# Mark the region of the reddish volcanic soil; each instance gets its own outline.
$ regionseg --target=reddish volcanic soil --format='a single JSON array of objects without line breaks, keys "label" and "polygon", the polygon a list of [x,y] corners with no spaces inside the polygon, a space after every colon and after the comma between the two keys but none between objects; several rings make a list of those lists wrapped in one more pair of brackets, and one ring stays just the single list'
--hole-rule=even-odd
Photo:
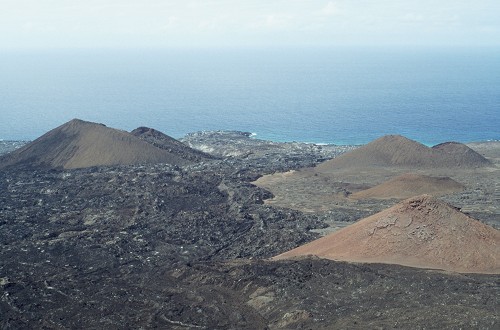
[{"label": "reddish volcanic soil", "polygon": [[312,255],[328,259],[356,262],[398,264],[412,267],[438,269],[466,273],[500,273],[500,231],[469,217],[453,207],[428,195],[423,195],[408,199],[396,205],[327,236],[277,256],[274,259],[283,259],[299,256]]},{"label": "reddish volcanic soil", "polygon": [[461,191],[465,188],[463,185],[448,177],[434,177],[423,175],[408,173],[396,177],[369,189],[360,191],[349,196],[350,198],[355,199],[404,199],[419,195],[426,194],[437,196],[448,194]]}]

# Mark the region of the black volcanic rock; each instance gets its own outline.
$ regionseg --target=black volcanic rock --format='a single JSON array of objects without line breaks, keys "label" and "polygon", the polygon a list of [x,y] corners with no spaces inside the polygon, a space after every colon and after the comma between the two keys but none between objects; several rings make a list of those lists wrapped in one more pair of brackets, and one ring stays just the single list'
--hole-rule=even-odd
[{"label": "black volcanic rock", "polygon": [[236,160],[243,160],[246,164],[250,164],[262,167],[271,168],[275,171],[279,171],[302,168],[303,167],[314,166],[324,161],[338,156],[357,147],[353,146],[339,146],[331,144],[319,144],[296,142],[277,142],[253,138],[251,133],[238,131],[203,131],[187,134],[181,141],[192,148],[205,152],[215,157]]},{"label": "black volcanic rock", "polygon": [[[206,145],[231,151],[239,142],[246,152],[224,158],[179,166],[164,163],[120,166],[103,166],[69,170],[11,167],[0,170],[0,329],[117,329],[128,328],[197,329],[232,329],[431,328],[468,328],[497,329],[500,321],[498,297],[500,288],[497,276],[444,274],[395,266],[346,264],[327,260],[307,259],[277,262],[261,260],[310,241],[318,236],[309,230],[324,227],[318,216],[264,205],[263,200],[272,197],[270,193],[247,182],[263,174],[318,163],[320,158],[342,152],[341,148],[296,144],[267,144],[245,137],[233,144],[228,136],[211,136]],[[169,140],[148,129],[143,132],[152,139],[145,145]]]},{"label": "black volcanic rock", "polygon": [[[160,269],[171,270],[184,264],[234,258],[267,258],[278,252],[314,238],[308,230],[322,224],[294,211],[273,209],[262,204],[268,193],[250,184],[226,179],[224,173],[191,169],[186,171],[174,166],[163,164],[137,166],[103,167],[65,171],[47,171],[39,170],[23,171],[11,169],[0,171],[0,296],[7,294],[10,298],[0,302],[0,328],[19,327],[37,328],[46,322],[73,328],[106,324],[105,318],[97,316],[93,300],[110,312],[108,303],[117,304],[117,289],[124,294],[135,292],[137,274],[148,280]],[[121,319],[136,325],[134,313],[126,298],[119,305],[128,306],[113,313],[113,325]],[[146,305],[153,301],[146,297],[164,292],[152,287],[136,298]],[[91,293],[87,289],[98,288],[99,292]],[[149,312],[142,311],[143,316],[150,318]]]},{"label": "black volcanic rock", "polygon": [[[157,246],[158,258],[167,258],[178,261],[235,257],[268,257],[283,249],[316,237],[307,230],[322,225],[295,211],[273,209],[262,204],[264,199],[270,197],[269,193],[247,183],[240,183],[225,179],[220,173],[194,170],[185,171],[168,165],[149,165],[145,166],[104,167],[60,172],[32,171],[0,171],[0,218],[5,226],[0,233],[0,241],[6,244],[16,244],[25,240],[56,240],[70,245],[81,241],[85,237],[96,244],[104,244],[106,240],[118,238],[120,232],[125,231],[122,243],[128,248],[145,245],[152,249]],[[177,249],[182,246],[185,254],[162,254],[173,246]],[[141,240],[130,240],[133,236]]]},{"label": "black volcanic rock", "polygon": [[380,328],[427,329],[436,328],[497,329],[500,321],[498,298],[499,291],[498,276],[461,276],[386,265],[357,265],[326,260],[304,259],[300,260],[275,262],[263,261],[209,262],[188,264],[171,267],[164,265],[149,265],[146,261],[136,260],[120,264],[112,263],[103,268],[53,266],[54,270],[45,274],[35,267],[33,275],[26,273],[5,280],[0,289],[3,298],[0,302],[0,327],[4,329],[15,328],[67,328],[78,329],[117,328],[206,329],[375,329]]}]

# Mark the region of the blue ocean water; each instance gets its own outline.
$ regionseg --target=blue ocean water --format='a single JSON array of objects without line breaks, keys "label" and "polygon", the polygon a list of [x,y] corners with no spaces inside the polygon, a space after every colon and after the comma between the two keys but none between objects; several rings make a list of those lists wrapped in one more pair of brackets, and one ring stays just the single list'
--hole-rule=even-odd
[{"label": "blue ocean water", "polygon": [[429,145],[450,140],[463,142],[500,139],[500,49],[412,49],[364,48],[195,50],[93,50],[13,51],[0,53],[0,139],[33,139],[73,118],[104,123],[108,126],[128,130],[141,126],[152,127],[178,138],[190,132],[202,130],[242,130],[256,133],[258,138],[283,141],[347,144],[363,144],[385,134],[401,134]]}]

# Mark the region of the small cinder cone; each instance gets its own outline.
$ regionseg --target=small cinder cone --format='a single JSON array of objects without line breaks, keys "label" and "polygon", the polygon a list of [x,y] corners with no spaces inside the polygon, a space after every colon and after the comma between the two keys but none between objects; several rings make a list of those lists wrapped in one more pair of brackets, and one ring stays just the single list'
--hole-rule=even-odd
[{"label": "small cinder cone", "polygon": [[298,256],[312,255],[329,259],[356,262],[399,264],[413,267],[439,269],[467,273],[500,273],[500,231],[471,218],[453,207],[428,195],[420,195],[406,200],[392,207],[320,239],[277,256],[273,259],[283,259]]},{"label": "small cinder cone", "polygon": [[398,176],[369,189],[360,191],[349,196],[351,199],[404,199],[423,194],[429,194],[434,196],[438,196],[458,192],[463,190],[464,186],[461,184],[448,177],[434,177],[423,175],[409,173]]},{"label": "small cinder cone", "polygon": [[413,168],[476,168],[491,165],[489,161],[479,154],[465,145],[460,143],[450,142],[441,144],[434,147],[430,148],[420,143],[399,135],[387,135],[373,141],[366,145],[321,164],[317,168],[317,172],[328,172],[334,170],[339,170],[357,168],[392,167]]},{"label": "small cinder cone", "polygon": [[125,131],[109,128],[103,125],[74,119],[50,131],[34,141],[11,153],[0,157],[0,168],[25,166],[32,167],[59,168],[69,169],[108,165],[122,165],[152,163],[167,163],[175,165],[180,165],[192,162],[179,155],[157,147]]}]

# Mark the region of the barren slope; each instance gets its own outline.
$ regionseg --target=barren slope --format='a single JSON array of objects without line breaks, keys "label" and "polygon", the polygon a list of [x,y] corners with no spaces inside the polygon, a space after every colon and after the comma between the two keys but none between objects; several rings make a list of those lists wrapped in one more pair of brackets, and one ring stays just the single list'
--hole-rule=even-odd
[{"label": "barren slope", "polygon": [[445,203],[426,195],[422,195],[404,201],[392,207],[327,236],[277,256],[276,260],[298,256],[313,255],[329,259],[358,262],[397,264],[422,268],[431,268],[468,273],[500,273],[500,231],[471,218]]},{"label": "barren slope", "polygon": [[398,135],[388,135],[380,138],[368,144],[343,155],[339,157],[323,163],[316,168],[319,172],[340,169],[383,167],[433,168],[453,167],[470,168],[480,167],[490,165],[490,162],[482,156],[465,145],[457,143],[444,143],[431,148],[417,142]]},{"label": "barren slope", "polygon": [[448,177],[434,177],[423,175],[408,173],[396,177],[374,187],[353,194],[348,197],[355,199],[366,199],[370,198],[375,199],[404,199],[419,195],[426,194],[437,196],[458,192],[464,190],[464,186],[463,185]]},{"label": "barren slope", "polygon": [[103,125],[75,119],[50,131],[34,141],[15,151],[0,158],[0,168],[15,166],[38,166],[52,168],[63,168],[68,169],[81,168],[104,165],[122,165],[146,163],[167,163],[179,165],[191,162],[175,154],[156,147],[124,131],[109,128]]},{"label": "barren slope", "polygon": [[209,159],[213,159],[214,157],[198,150],[191,148],[185,144],[157,130],[151,128],[145,127],[139,127],[130,132],[133,135],[161,149],[163,149],[171,153],[181,156],[182,158],[197,162]]}]

